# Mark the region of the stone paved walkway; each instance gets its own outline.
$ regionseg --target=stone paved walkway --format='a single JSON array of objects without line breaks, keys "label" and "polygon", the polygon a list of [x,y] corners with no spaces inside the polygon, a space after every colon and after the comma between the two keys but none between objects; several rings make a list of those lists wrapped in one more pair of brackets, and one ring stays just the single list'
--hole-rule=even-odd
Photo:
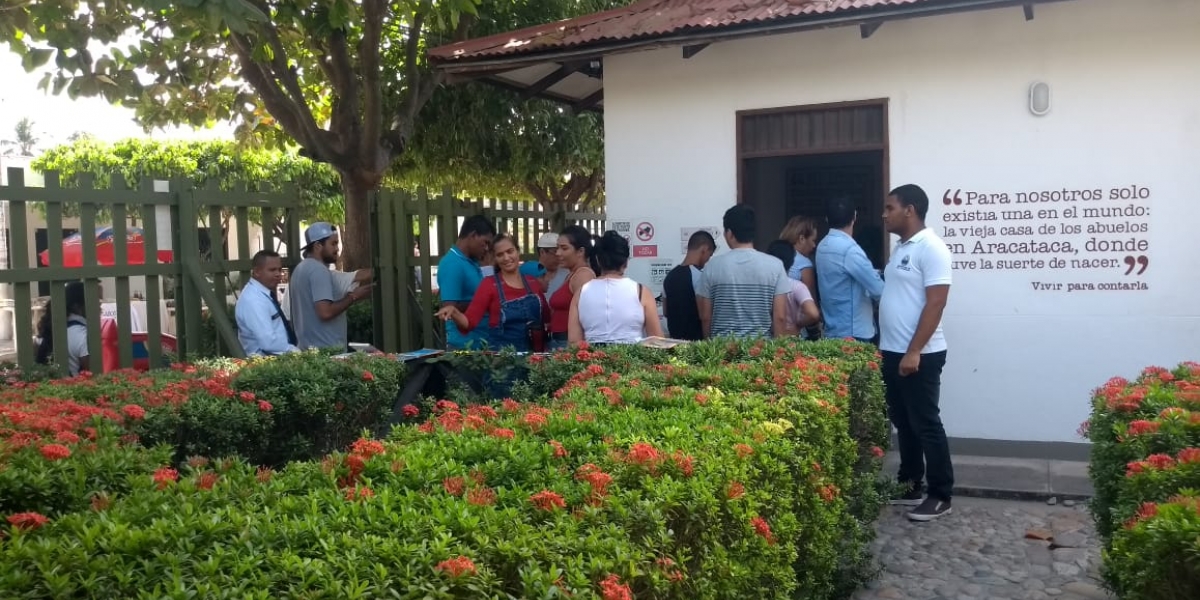
[{"label": "stone paved walkway", "polygon": [[[904,507],[886,507],[877,526],[878,537],[873,547],[881,570],[877,578],[852,595],[854,600],[1111,600],[1099,581],[1099,545],[1085,507],[971,498],[955,498],[953,513],[934,522],[919,524],[906,520]],[[1028,540],[1027,535],[1043,538]]]}]

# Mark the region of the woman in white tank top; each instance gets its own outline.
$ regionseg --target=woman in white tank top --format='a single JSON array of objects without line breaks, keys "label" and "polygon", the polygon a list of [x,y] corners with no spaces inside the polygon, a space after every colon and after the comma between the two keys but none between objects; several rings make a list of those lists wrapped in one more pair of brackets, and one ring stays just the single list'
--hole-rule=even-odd
[{"label": "woman in white tank top", "polygon": [[648,336],[663,336],[654,299],[649,290],[635,281],[624,276],[630,253],[628,240],[614,231],[608,231],[594,244],[595,256],[601,272],[599,277],[585,284],[572,300],[568,325],[568,340],[572,345],[585,341],[590,344],[633,344]]}]

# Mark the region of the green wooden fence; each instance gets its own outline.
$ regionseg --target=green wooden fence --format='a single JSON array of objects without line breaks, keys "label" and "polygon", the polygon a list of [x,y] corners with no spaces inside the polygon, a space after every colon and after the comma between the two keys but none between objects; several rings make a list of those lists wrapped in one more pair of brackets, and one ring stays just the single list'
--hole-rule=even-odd
[{"label": "green wooden fence", "polygon": [[[536,260],[536,240],[544,233],[568,224],[579,224],[596,234],[602,233],[606,215],[599,213],[555,213],[539,205],[522,202],[485,199],[458,199],[447,189],[439,196],[431,197],[424,189],[414,194],[403,191],[385,190],[375,194],[371,200],[372,234],[377,285],[374,291],[375,346],[388,352],[444,347],[444,325],[432,318],[439,302],[431,284],[435,280],[433,267],[456,241],[461,219],[481,213],[494,221],[497,231],[515,236],[525,260]],[[431,243],[431,238],[436,236],[436,248]],[[414,240],[414,231],[421,232]]]},{"label": "green wooden fence", "polygon": [[[49,283],[56,365],[67,364],[65,281],[84,281],[86,318],[89,324],[89,353],[94,371],[99,371],[103,354],[100,332],[101,278],[114,278],[114,289],[103,291],[115,299],[119,364],[122,369],[133,365],[131,280],[145,282],[147,349],[151,366],[162,364],[161,338],[166,320],[161,308],[164,290],[173,297],[179,360],[198,357],[204,343],[202,322],[206,314],[216,328],[218,353],[236,357],[243,355],[230,314],[226,308],[232,274],[238,274],[238,283],[247,282],[251,264],[251,222],[261,226],[261,248],[300,248],[297,196],[288,190],[273,192],[196,188],[186,181],[170,181],[162,190],[146,179],[132,190],[118,173],[113,175],[108,189],[95,189],[92,178],[83,177],[78,188],[61,187],[57,172],[44,173],[44,187],[27,186],[23,169],[7,169],[7,184],[0,187],[0,201],[8,201],[9,269],[0,264],[0,285],[12,286],[17,364],[25,368],[35,363],[33,311],[38,283]],[[83,237],[81,267],[64,266],[64,215],[78,215],[78,229]],[[49,266],[39,267],[40,258],[30,252],[31,220],[44,214]],[[99,264],[92,231],[112,223],[115,258],[110,265]],[[147,264],[128,264],[128,228],[140,221]],[[159,235],[159,220],[169,219],[171,262],[160,264],[155,259],[163,245]],[[208,249],[202,246],[201,228],[208,228]],[[237,247],[237,260],[230,260],[228,247]],[[297,263],[298,257],[285,258],[285,267]]]}]

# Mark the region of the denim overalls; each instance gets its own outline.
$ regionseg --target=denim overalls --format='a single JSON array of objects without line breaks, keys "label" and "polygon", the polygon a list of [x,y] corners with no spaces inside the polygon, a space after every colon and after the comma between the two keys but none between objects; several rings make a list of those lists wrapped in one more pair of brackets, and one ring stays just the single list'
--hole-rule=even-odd
[{"label": "denim overalls", "polygon": [[522,275],[521,279],[526,291],[525,295],[509,301],[505,296],[505,287],[500,274],[494,275],[499,297],[500,313],[498,327],[489,327],[488,334],[489,349],[498,351],[508,348],[518,352],[528,352],[530,348],[528,329],[530,323],[542,323],[541,304],[539,298],[530,287],[526,278]]},{"label": "denim overalls", "polygon": [[[494,275],[499,297],[500,313],[498,326],[489,328],[487,336],[490,350],[495,351],[509,350],[519,352],[527,352],[531,350],[528,329],[531,323],[542,324],[542,304],[538,295],[533,292],[524,276],[520,277],[527,293],[523,296],[512,300],[505,299],[505,287],[500,274]],[[513,368],[509,373],[495,373],[488,371],[484,376],[484,385],[493,399],[499,400],[510,396],[513,383],[528,376],[523,368]]]}]

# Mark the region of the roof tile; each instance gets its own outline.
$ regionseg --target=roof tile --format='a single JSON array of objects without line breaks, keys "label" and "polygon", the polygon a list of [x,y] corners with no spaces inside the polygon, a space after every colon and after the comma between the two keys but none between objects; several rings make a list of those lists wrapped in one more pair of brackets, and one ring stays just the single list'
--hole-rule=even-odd
[{"label": "roof tile", "polygon": [[713,29],[784,18],[845,12],[888,6],[931,3],[939,0],[642,0],[625,7],[548,24],[461,42],[432,49],[429,54],[435,60],[446,62],[496,56],[526,54],[542,50],[569,48],[603,42],[658,36],[702,29]]}]

